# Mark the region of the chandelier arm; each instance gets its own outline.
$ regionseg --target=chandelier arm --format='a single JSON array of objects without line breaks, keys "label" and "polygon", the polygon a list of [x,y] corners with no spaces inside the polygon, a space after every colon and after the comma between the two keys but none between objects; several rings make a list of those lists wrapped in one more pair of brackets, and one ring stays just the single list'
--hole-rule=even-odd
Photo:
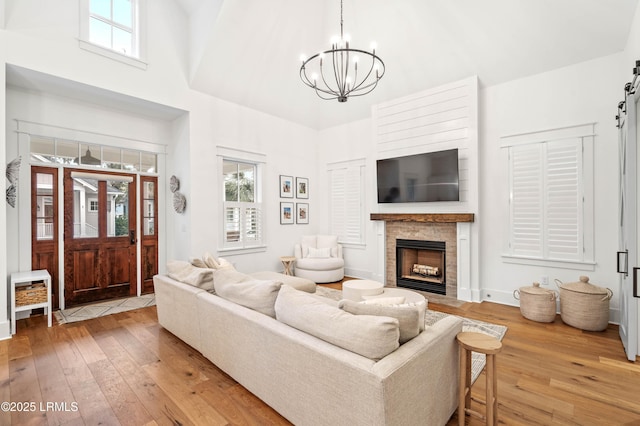
[{"label": "chandelier arm", "polygon": [[327,82],[325,78],[324,72],[322,67],[320,67],[320,74],[322,78],[322,80],[327,90],[320,89],[324,92],[327,93],[335,94],[335,92]]},{"label": "chandelier arm", "polygon": [[304,84],[305,84],[308,86],[313,88],[316,85],[311,84],[311,82],[308,77],[306,73],[306,69],[303,65],[300,70],[300,77]]},{"label": "chandelier arm", "polygon": [[344,87],[341,73],[340,72],[340,67],[338,63],[337,65],[337,58],[338,58],[340,54],[338,49],[334,49],[332,52],[332,63],[334,72],[334,76],[336,80],[337,86],[337,90],[341,95],[344,91]]},{"label": "chandelier arm", "polygon": [[[375,64],[375,58],[373,58],[369,70],[366,75],[359,84],[355,84],[357,82],[357,78],[354,79],[354,85],[352,89],[348,93],[354,92],[358,92],[356,91],[361,90],[361,86],[368,81],[369,78],[374,68]],[[367,87],[368,87],[368,85],[363,87],[363,89]],[[356,71],[356,78],[357,76],[357,69]],[[376,81],[378,80],[376,77]]]}]

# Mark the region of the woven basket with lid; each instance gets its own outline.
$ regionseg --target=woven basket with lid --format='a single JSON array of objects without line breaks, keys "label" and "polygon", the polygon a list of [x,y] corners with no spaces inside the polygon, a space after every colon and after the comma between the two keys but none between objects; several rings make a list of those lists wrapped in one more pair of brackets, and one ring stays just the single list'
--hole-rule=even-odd
[{"label": "woven basket with lid", "polygon": [[552,290],[541,288],[539,283],[534,282],[532,286],[526,287],[522,287],[518,290],[515,290],[513,294],[515,299],[520,301],[520,311],[524,318],[539,322],[554,322],[556,315],[556,305],[557,293]]},{"label": "woven basket with lid", "polygon": [[559,280],[555,280],[560,290],[561,319],[567,324],[577,328],[589,331],[600,331],[606,329],[609,321],[609,302],[613,294],[610,289],[599,287],[588,282],[590,277],[585,276],[581,276],[580,281],[572,283],[563,283]]}]

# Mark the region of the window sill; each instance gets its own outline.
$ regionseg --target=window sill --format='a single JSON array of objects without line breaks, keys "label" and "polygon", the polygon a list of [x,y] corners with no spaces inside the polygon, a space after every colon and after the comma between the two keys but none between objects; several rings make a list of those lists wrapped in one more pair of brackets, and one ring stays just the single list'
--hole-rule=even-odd
[{"label": "window sill", "polygon": [[99,46],[87,41],[79,39],[79,47],[90,52],[94,53],[137,68],[144,70],[146,70],[148,65],[147,63],[139,59],[125,55],[109,49]]},{"label": "window sill", "polygon": [[218,248],[218,253],[224,253],[227,255],[240,255],[257,253],[266,252],[268,246],[264,245],[262,246],[258,246],[246,248],[234,247],[222,248]]},{"label": "window sill", "polygon": [[509,255],[503,254],[502,259],[504,263],[549,267],[556,268],[589,271],[594,271],[596,263],[587,261],[575,261],[557,260],[543,259]]}]

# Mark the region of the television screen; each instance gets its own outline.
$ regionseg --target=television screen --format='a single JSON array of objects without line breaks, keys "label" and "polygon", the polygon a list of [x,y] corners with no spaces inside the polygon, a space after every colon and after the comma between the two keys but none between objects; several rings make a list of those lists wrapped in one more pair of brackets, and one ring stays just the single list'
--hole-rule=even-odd
[{"label": "television screen", "polygon": [[399,203],[420,202],[459,201],[458,149],[447,150],[387,159],[377,160],[377,186],[379,203]]}]

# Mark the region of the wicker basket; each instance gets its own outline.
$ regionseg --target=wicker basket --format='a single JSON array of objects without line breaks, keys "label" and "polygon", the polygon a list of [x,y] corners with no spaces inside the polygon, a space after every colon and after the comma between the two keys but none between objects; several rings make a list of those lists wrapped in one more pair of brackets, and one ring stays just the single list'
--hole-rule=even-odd
[{"label": "wicker basket", "polygon": [[513,294],[515,299],[520,301],[520,309],[522,316],[530,320],[540,322],[553,322],[556,317],[556,308],[557,310],[556,300],[558,296],[555,291],[541,288],[539,283],[534,282],[532,287],[522,287],[518,290],[515,290]]},{"label": "wicker basket", "polygon": [[589,277],[581,276],[579,282],[565,284],[559,280],[555,280],[560,290],[561,319],[568,325],[584,330],[591,331],[601,331],[607,328],[609,320],[609,302],[613,294],[610,289],[599,287],[589,283]]},{"label": "wicker basket", "polygon": [[42,303],[46,303],[48,301],[47,286],[43,283],[30,284],[32,285],[16,287],[15,294],[15,306],[23,306]]}]

